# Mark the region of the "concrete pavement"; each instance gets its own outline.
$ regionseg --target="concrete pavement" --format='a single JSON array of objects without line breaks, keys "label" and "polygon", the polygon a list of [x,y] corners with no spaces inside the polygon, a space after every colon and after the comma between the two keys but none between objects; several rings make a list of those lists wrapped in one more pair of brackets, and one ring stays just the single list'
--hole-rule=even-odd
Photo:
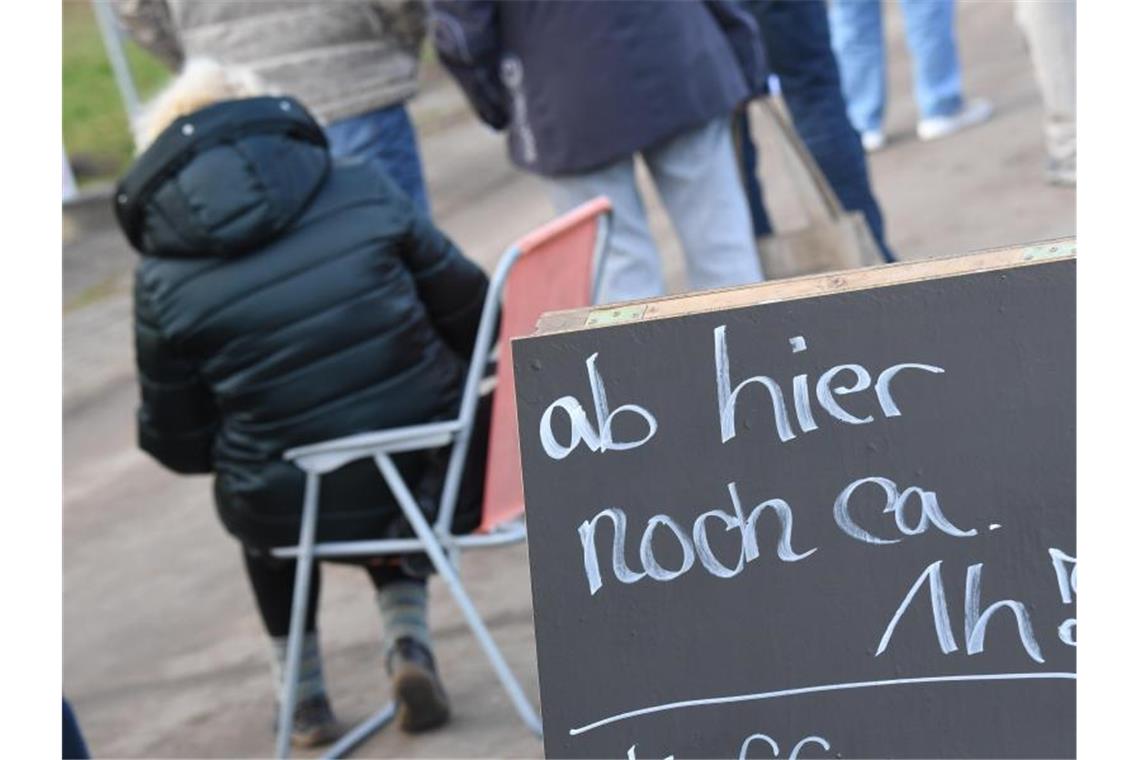
[{"label": "concrete pavement", "polygon": [[[266,756],[272,752],[270,725],[273,704],[264,639],[242,574],[237,546],[213,515],[208,478],[183,478],[164,471],[134,448],[128,250],[112,230],[88,234],[65,249],[64,408],[64,691],[72,700],[93,751],[99,756],[172,757]],[[932,256],[1074,234],[1074,192],[1043,185],[1041,170],[1044,154],[1038,96],[1009,3],[960,5],[961,52],[968,92],[992,98],[997,114],[989,124],[937,143],[922,143],[913,137],[914,107],[909,91],[909,67],[896,8],[888,4],[892,104],[886,128],[894,144],[869,160],[892,246],[905,258]],[[508,242],[552,216],[539,181],[508,164],[502,139],[476,123],[446,80],[425,92],[414,105],[436,218],[461,247],[489,269]],[[457,756],[525,757],[541,755],[541,744],[525,732],[442,587],[433,587],[432,616],[441,668],[454,703],[455,721],[447,729],[413,740],[390,728],[371,740],[357,756],[404,757]],[[356,569],[331,567],[326,570],[321,607],[322,638],[333,704],[344,721],[361,718],[382,702],[386,688],[379,651],[379,622],[366,578]],[[463,574],[477,604],[532,697],[538,694],[525,546],[463,556]],[[801,204],[781,175],[781,163],[769,140],[760,134],[764,183],[776,224],[793,227],[803,216]],[[672,284],[682,286],[680,257],[656,198],[649,193],[653,228],[662,243]]]}]

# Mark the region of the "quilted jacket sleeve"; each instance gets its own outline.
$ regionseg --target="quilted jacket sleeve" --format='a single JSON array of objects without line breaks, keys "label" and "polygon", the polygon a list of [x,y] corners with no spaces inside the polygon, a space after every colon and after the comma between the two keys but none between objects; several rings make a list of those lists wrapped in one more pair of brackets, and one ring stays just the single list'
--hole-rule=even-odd
[{"label": "quilted jacket sleeve", "polygon": [[467,362],[471,359],[482,310],[488,287],[488,279],[480,267],[464,256],[450,240],[424,216],[411,208],[409,203],[411,221],[402,251],[405,264],[414,277],[419,297],[425,305],[434,325],[447,345]]},{"label": "quilted jacket sleeve", "polygon": [[432,37],[440,59],[460,86],[481,120],[496,130],[503,129],[509,125],[510,115],[505,89],[499,77],[499,60],[502,52],[498,24],[498,0],[435,0],[430,4]]},{"label": "quilted jacket sleeve", "polygon": [[179,353],[176,346],[162,334],[140,277],[135,278],[135,333],[137,374],[140,390],[140,405],[137,415],[138,446],[172,471],[186,474],[211,472],[213,468],[212,450],[219,419],[212,394],[199,375],[196,367]]}]

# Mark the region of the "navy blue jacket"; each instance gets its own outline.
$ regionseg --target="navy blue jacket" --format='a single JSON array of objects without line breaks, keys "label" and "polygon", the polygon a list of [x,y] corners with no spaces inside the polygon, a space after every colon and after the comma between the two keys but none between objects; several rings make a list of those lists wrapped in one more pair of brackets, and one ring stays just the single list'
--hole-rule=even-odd
[{"label": "navy blue jacket", "polygon": [[589,171],[634,154],[661,141],[730,113],[741,103],[766,92],[767,64],[754,20],[730,1],[662,2],[639,0],[616,2],[501,2],[497,0],[438,0],[432,4],[433,38],[441,59],[464,90],[482,120],[496,129],[509,128],[509,151],[514,162],[524,169],[551,176]]},{"label": "navy blue jacket", "polygon": [[[175,121],[140,158],[117,188],[116,211],[124,233],[141,254],[134,291],[136,350],[141,399],[137,423],[139,446],[175,472],[214,473],[217,509],[227,529],[246,544],[269,547],[298,540],[303,473],[280,457],[291,447],[363,432],[427,422],[452,416],[457,408],[487,286],[486,275],[421,214],[391,180],[365,162],[334,163],[318,123],[293,99],[258,98],[218,103]],[[364,459],[322,478],[319,539],[338,540],[389,535],[400,511],[373,463]],[[428,454],[401,454],[396,462],[414,489],[430,466]]]}]

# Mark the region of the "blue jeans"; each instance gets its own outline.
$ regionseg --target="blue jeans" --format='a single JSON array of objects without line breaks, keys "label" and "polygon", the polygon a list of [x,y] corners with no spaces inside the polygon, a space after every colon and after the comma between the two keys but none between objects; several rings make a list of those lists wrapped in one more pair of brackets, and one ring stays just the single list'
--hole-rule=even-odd
[{"label": "blue jeans", "polygon": [[[886,102],[886,65],[881,6],[879,0],[831,0],[830,15],[832,42],[839,65],[850,119],[855,128],[861,132],[881,129]],[[916,101],[921,118],[952,115],[961,109],[961,78],[955,38],[955,9],[953,0],[900,0],[908,47],[911,53]]]},{"label": "blue jeans", "polygon": [[[845,209],[862,212],[887,262],[896,260],[885,241],[883,216],[871,189],[864,153],[859,136],[848,121],[837,65],[830,47],[827,12],[823,0],[798,1],[788,0],[754,0],[743,5],[752,13],[760,28],[771,68],[779,80],[781,93],[790,112],[797,132],[820,167]],[[752,217],[754,234],[760,237],[773,233],[756,173],[757,153],[750,136],[747,114],[740,116],[743,174]]]},{"label": "blue jeans", "polygon": [[325,128],[332,155],[336,158],[356,157],[372,162],[395,182],[427,216],[431,212],[413,125],[402,103],[334,122]]}]

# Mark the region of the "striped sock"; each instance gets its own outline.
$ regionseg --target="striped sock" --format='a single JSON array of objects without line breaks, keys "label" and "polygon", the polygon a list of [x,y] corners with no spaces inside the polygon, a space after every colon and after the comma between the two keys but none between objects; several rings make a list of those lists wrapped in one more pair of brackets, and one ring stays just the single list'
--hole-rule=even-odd
[{"label": "striped sock", "polygon": [[427,597],[426,584],[422,582],[400,580],[388,583],[378,590],[376,596],[380,612],[383,629],[384,656],[386,660],[398,639],[409,636],[431,651],[431,640],[427,622]]},{"label": "striped sock", "polygon": [[[321,658],[317,633],[313,631],[305,634],[303,638],[296,697],[297,704],[309,698],[325,693]],[[288,636],[283,637],[271,637],[273,678],[277,688],[277,696],[279,701],[284,698],[284,672],[287,656]]]}]

